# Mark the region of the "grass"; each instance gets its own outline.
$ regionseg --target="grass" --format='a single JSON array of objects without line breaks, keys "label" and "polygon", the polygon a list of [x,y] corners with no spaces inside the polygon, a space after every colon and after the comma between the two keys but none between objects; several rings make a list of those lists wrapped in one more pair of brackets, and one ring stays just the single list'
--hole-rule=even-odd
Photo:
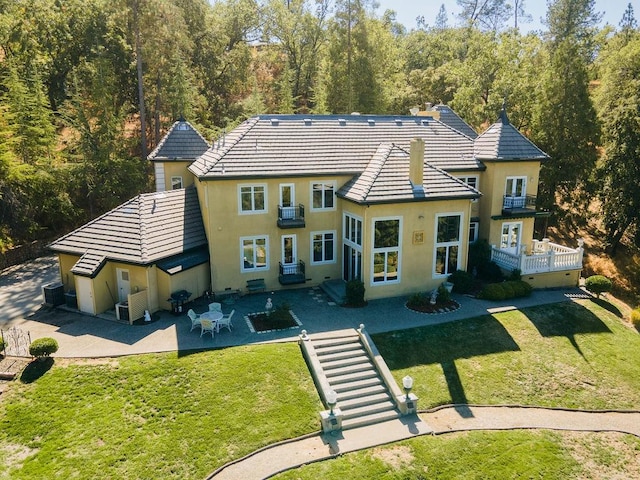
[{"label": "grass", "polygon": [[277,480],[312,480],[320,478],[324,480],[353,479],[403,480],[452,479],[464,480],[526,478],[581,479],[622,478],[637,478],[640,474],[640,462],[636,456],[640,446],[640,439],[628,435],[538,431],[509,431],[505,432],[472,432],[436,437],[421,437],[364,451],[347,454],[332,460],[305,466],[276,476]]},{"label": "grass", "polygon": [[406,375],[414,377],[414,391],[420,399],[420,408],[424,409],[443,404],[458,403],[491,404],[524,404],[591,409],[640,409],[640,336],[606,309],[591,300],[553,305],[517,310],[439,325],[394,332],[373,336],[374,341],[398,382]]},{"label": "grass", "polygon": [[[0,479],[203,478],[218,467],[270,443],[318,430],[317,413],[322,407],[299,349],[294,343],[238,347],[187,355],[169,354],[146,355],[96,361],[57,361],[29,372],[22,382],[14,381],[0,397]],[[440,325],[374,335],[374,340],[398,381],[406,374],[413,375],[421,409],[448,403],[512,404],[516,403],[583,408],[640,408],[640,336],[602,304],[586,300],[501,313]],[[284,474],[280,478],[402,478],[638,478],[640,442],[635,437],[541,432],[528,432],[478,432],[417,439],[349,455]]]},{"label": "grass", "polygon": [[202,478],[223,464],[273,442],[301,435],[318,429],[317,413],[321,405],[298,346],[293,343],[227,349],[186,355],[164,354],[127,357],[99,362],[69,363],[58,360],[49,371],[32,383],[13,383],[10,390],[2,394],[0,405],[0,478],[23,479],[111,479]]}]

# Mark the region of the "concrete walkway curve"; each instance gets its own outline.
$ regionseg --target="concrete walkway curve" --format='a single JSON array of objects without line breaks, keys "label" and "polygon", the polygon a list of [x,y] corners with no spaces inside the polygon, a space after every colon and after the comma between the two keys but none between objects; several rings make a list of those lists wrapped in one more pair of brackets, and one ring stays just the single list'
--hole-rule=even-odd
[{"label": "concrete walkway curve", "polygon": [[640,437],[640,411],[593,411],[523,406],[501,406],[447,405],[412,416],[378,424],[344,431],[335,436],[318,433],[283,442],[266,447],[220,468],[207,478],[213,480],[241,479],[246,480],[261,480],[303,465],[336,457],[342,454],[391,443],[426,434],[437,435],[463,431],[486,430],[544,429],[553,430],[600,432],[620,432]]}]

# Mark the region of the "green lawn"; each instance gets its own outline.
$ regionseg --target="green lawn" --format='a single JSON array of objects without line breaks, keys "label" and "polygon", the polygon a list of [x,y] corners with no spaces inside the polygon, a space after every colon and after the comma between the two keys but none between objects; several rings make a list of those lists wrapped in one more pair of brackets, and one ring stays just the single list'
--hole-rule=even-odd
[{"label": "green lawn", "polygon": [[[169,354],[147,355],[97,361],[58,361],[40,376],[27,372],[27,383],[15,382],[0,397],[0,479],[145,479],[150,478],[200,479],[227,462],[274,442],[319,430],[320,400],[296,343],[240,347],[187,355]],[[398,381],[406,374],[413,375],[421,409],[454,402],[489,404],[515,403],[586,408],[640,408],[640,335],[598,304],[588,301],[525,309],[440,325],[373,336],[375,341]],[[622,459],[639,457],[640,443],[635,437],[541,432],[477,432],[417,439],[309,466],[281,478],[392,478],[633,478],[640,466]],[[606,473],[591,477],[590,471]]]},{"label": "green lawn", "polygon": [[40,378],[29,384],[13,383],[11,389],[0,396],[0,478],[21,479],[201,479],[223,464],[268,444],[317,430],[320,402],[297,344],[277,344],[227,349],[182,356],[175,354],[147,355],[110,360],[102,364],[87,363],[62,366],[60,361]]}]

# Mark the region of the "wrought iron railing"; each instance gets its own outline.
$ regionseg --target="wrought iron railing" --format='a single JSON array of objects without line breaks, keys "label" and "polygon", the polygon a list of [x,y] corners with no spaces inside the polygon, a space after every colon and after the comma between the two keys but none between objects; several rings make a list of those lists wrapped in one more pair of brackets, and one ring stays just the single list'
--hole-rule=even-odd
[{"label": "wrought iron railing", "polygon": [[537,197],[533,195],[516,196],[508,195],[504,195],[503,198],[503,210],[520,209],[535,209]]}]

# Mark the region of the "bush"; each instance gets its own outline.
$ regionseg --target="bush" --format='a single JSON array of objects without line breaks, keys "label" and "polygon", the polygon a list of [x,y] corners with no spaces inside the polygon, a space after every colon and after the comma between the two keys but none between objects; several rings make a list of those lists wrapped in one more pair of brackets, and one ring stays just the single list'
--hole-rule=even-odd
[{"label": "bush", "polygon": [[3,352],[5,347],[5,344],[2,338],[0,338],[0,352]]},{"label": "bush", "polygon": [[475,268],[478,273],[491,261],[491,247],[486,239],[479,239],[469,245],[468,271],[473,272]]},{"label": "bush", "polygon": [[451,300],[451,296],[449,292],[445,286],[441,284],[438,288],[437,292],[436,303],[439,304],[446,304],[450,302]]},{"label": "bush", "polygon": [[54,353],[58,351],[58,344],[56,340],[52,338],[48,337],[45,337],[34,340],[30,345],[29,350],[30,355],[39,358],[47,357]]},{"label": "bush", "polygon": [[632,309],[631,316],[631,321],[633,325],[634,325],[636,329],[640,330],[640,307],[633,310]]},{"label": "bush", "polygon": [[346,284],[345,299],[345,305],[356,306],[361,306],[365,304],[364,298],[365,290],[364,283],[357,279],[348,281]]},{"label": "bush", "polygon": [[513,269],[508,278],[508,280],[513,281],[517,281],[521,280],[521,270],[519,269]]},{"label": "bush", "polygon": [[585,282],[585,288],[590,292],[594,294],[599,298],[601,293],[609,292],[612,287],[612,282],[606,277],[602,275],[594,275],[587,278]]},{"label": "bush", "polygon": [[473,276],[469,273],[462,270],[458,270],[452,274],[448,278],[448,282],[454,283],[453,291],[462,294],[469,293],[473,290],[474,282]]},{"label": "bush", "polygon": [[419,292],[414,294],[410,296],[407,302],[407,306],[410,308],[416,309],[424,307],[429,304],[430,297],[423,293]]},{"label": "bush", "polygon": [[492,261],[478,267],[478,273],[481,278],[486,281],[496,283],[502,281],[504,277],[501,268],[494,262]]},{"label": "bush", "polygon": [[508,281],[500,283],[487,284],[480,293],[479,298],[496,301],[514,298],[529,296],[533,290],[530,284],[520,280],[516,280],[512,281]]}]

